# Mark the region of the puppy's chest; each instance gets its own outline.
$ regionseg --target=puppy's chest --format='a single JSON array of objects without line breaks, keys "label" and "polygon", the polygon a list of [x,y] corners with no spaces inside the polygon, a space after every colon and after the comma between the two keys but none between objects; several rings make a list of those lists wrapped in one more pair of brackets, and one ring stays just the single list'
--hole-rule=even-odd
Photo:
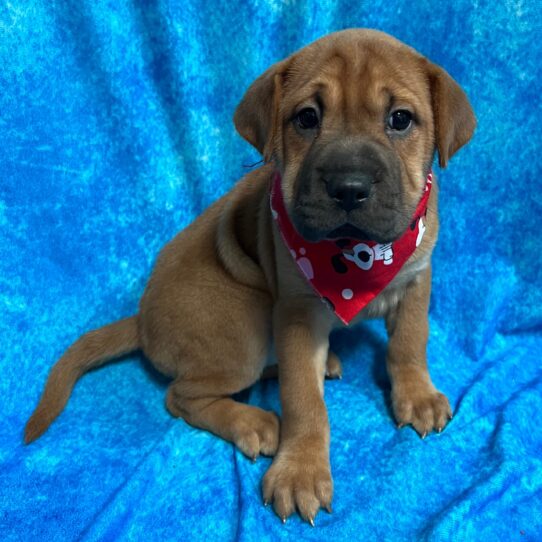
[{"label": "puppy's chest", "polygon": [[421,280],[421,272],[429,266],[430,259],[429,255],[424,257],[406,265],[386,287],[382,292],[378,295],[352,320],[351,324],[355,324],[364,319],[384,317],[389,311],[394,309],[403,297],[408,286],[416,281]]}]

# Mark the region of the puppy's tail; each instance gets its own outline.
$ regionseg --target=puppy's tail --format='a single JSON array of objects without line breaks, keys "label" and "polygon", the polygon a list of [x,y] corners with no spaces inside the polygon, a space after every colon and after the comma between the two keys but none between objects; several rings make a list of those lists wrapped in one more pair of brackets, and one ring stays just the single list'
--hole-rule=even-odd
[{"label": "puppy's tail", "polygon": [[64,408],[70,396],[73,387],[77,380],[86,372],[122,355],[140,348],[139,342],[137,316],[132,316],[86,333],[71,345],[51,370],[42,396],[38,405],[26,425],[25,429],[24,440],[27,445],[42,435]]}]

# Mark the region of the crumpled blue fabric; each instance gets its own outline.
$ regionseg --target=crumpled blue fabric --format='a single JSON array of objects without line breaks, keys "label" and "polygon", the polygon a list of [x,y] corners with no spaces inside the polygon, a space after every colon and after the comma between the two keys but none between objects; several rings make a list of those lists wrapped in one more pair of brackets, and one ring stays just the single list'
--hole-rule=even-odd
[{"label": "crumpled blue fabric", "polygon": [[[0,399],[0,538],[5,541],[134,540],[376,540],[487,541],[542,540],[542,339],[542,191],[540,110],[542,26],[539,2],[449,2],[382,0],[371,2],[249,0],[245,2],[36,0],[13,1],[0,5]],[[468,93],[480,122],[474,139],[440,173],[442,230],[435,255],[428,356],[434,382],[449,398],[456,414],[448,429],[423,441],[410,429],[396,430],[389,408],[389,387],[384,368],[386,337],[381,321],[336,333],[331,343],[344,362],[344,380],[325,383],[332,432],[331,459],[335,483],[334,512],[318,514],[315,529],[293,516],[285,525],[261,502],[260,481],[271,461],[264,458],[253,464],[229,444],[169,416],[163,404],[167,382],[136,354],[86,375],[76,387],[66,410],[42,438],[28,448],[22,445],[23,425],[35,406],[49,369],[66,347],[84,331],[133,314],[160,247],[235,183],[260,156],[233,131],[232,112],[250,82],[272,63],[329,31],[358,26],[378,28],[393,34],[446,68]],[[279,411],[277,382],[256,383],[241,399]]]}]

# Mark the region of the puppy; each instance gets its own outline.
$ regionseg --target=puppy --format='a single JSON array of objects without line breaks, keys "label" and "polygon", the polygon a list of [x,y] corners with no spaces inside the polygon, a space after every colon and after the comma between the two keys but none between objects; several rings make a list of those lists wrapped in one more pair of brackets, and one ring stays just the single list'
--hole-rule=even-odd
[{"label": "puppy", "polygon": [[[387,369],[391,381],[393,413],[399,425],[411,424],[422,437],[434,430],[441,431],[452,414],[446,397],[434,388],[427,369],[428,309],[431,285],[431,253],[438,235],[437,186],[430,169],[437,151],[441,168],[472,136],[476,120],[464,92],[445,71],[394,38],[378,31],[351,29],[326,36],[271,67],[252,84],[235,112],[234,120],[238,133],[262,153],[267,164],[252,172],[163,248],[142,299],[138,314],[81,336],[52,368],[41,400],[26,426],[25,441],[29,443],[41,435],[62,410],[77,379],[89,369],[140,348],[159,371],[172,378],[165,401],[171,414],[234,443],[247,457],[276,456],[263,481],[263,497],[284,521],[296,510],[312,525],[320,506],[331,510],[332,486],[329,457],[329,425],[322,393],[325,373],[341,374],[338,359],[330,352],[328,339],[332,329],[367,318],[385,317],[389,338]],[[281,423],[274,413],[233,400],[231,396],[260,379],[270,350],[276,353],[282,410]]]}]

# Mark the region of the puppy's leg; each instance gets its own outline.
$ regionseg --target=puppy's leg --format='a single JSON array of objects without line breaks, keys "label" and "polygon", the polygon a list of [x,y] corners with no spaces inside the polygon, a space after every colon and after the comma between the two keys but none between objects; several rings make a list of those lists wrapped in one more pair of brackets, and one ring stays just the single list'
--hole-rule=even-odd
[{"label": "puppy's leg", "polygon": [[326,364],[326,368],[325,375],[326,379],[342,379],[342,365],[338,356],[333,352],[329,350]]},{"label": "puppy's leg", "polygon": [[[337,379],[342,379],[342,365],[339,358],[335,353],[330,350],[327,357],[325,374],[325,378],[330,380]],[[278,365],[275,364],[265,367],[261,377],[262,380],[273,379],[278,378]]]},{"label": "puppy's leg", "polygon": [[[176,379],[169,387],[166,402],[167,407],[171,414],[177,417],[181,417],[191,425],[205,429],[234,444],[246,455],[254,460],[261,454],[271,456],[275,454],[278,446],[279,432],[279,422],[277,416],[271,412],[237,402],[225,395],[218,395],[217,388],[226,391],[234,389],[238,382],[230,382],[221,375],[216,378],[208,378],[197,380]],[[212,389],[216,395],[212,395]]]},{"label": "puppy's leg", "polygon": [[431,270],[429,266],[422,274],[419,280],[408,287],[404,297],[395,308],[390,311],[386,318],[389,340],[387,360],[387,368],[392,388],[392,404],[396,420],[400,426],[410,423],[423,438],[433,430],[441,431],[451,417],[452,413],[447,398],[434,387],[427,368],[426,349],[429,331],[428,318],[428,310],[431,287]]},{"label": "puppy's leg", "polygon": [[297,508],[304,519],[312,523],[321,505],[329,509],[332,496],[332,483],[329,459],[329,424],[323,397],[323,384],[329,344],[328,340],[331,324],[321,308],[320,300],[306,301],[295,305],[290,301],[277,303],[274,313],[274,329],[279,371],[279,383],[282,408],[281,427],[281,439],[278,453],[263,480],[263,497],[265,502],[273,502],[276,513],[285,521]]},{"label": "puppy's leg", "polygon": [[186,273],[186,281],[160,276],[148,291],[147,297],[143,299],[140,320],[140,331],[144,352],[157,369],[173,379],[168,390],[166,402],[167,408],[174,416],[183,418],[190,424],[207,430],[235,444],[247,456],[254,458],[260,454],[273,455],[277,449],[279,436],[279,422],[275,414],[234,401],[231,396],[249,387],[258,380],[265,362],[271,337],[271,299],[260,291],[238,285],[227,275],[206,267],[205,272],[190,269],[188,262],[177,274]]}]

